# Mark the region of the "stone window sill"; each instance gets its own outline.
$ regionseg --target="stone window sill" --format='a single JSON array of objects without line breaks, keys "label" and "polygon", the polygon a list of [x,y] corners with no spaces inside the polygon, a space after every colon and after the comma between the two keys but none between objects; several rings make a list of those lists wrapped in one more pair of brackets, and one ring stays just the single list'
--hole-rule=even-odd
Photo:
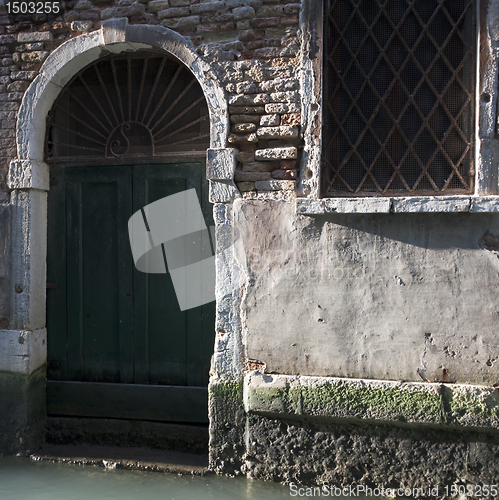
[{"label": "stone window sill", "polygon": [[296,214],[307,215],[317,215],[333,213],[354,214],[387,213],[459,213],[463,212],[482,213],[490,213],[499,212],[499,196],[461,196],[425,197],[347,198],[335,198],[319,199],[297,198],[295,208]]}]

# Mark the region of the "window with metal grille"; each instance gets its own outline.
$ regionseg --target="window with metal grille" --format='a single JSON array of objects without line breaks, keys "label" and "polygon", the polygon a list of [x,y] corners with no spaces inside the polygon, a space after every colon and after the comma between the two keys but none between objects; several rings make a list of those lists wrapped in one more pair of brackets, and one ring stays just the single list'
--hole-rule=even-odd
[{"label": "window with metal grille", "polygon": [[325,0],[324,21],[324,47],[322,191],[324,196],[349,196],[468,193],[472,191],[474,175],[473,153],[475,56],[475,2],[471,0]]},{"label": "window with metal grille", "polygon": [[105,159],[116,159],[132,157],[148,157],[184,154],[189,152],[204,153],[209,146],[209,116],[207,104],[202,89],[191,71],[176,60],[156,52],[140,51],[109,56],[92,63],[72,79],[61,92],[48,116],[46,157],[50,160],[76,160],[84,158]]}]

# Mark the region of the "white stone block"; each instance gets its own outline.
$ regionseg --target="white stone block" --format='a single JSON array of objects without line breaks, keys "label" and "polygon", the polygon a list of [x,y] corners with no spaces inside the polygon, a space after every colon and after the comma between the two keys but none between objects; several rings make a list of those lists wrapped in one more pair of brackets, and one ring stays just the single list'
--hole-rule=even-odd
[{"label": "white stone block", "polygon": [[298,128],[294,126],[278,126],[276,127],[260,127],[257,131],[257,137],[260,139],[292,139],[298,137]]},{"label": "white stone block", "polygon": [[240,196],[240,194],[236,186],[233,181],[215,181],[209,180],[209,199],[210,203],[224,203],[232,201],[236,198]]},{"label": "white stone block", "polygon": [[269,115],[262,115],[260,119],[260,125],[263,126],[278,126],[280,123],[280,115],[278,114],[271,114]]},{"label": "white stone block", "polygon": [[470,212],[478,213],[489,212],[499,212],[499,196],[488,196],[484,197],[471,197],[471,201]]},{"label": "white stone block", "polygon": [[36,189],[48,191],[49,189],[49,168],[47,164],[41,161],[31,160],[11,160],[8,176],[8,186],[12,189]]},{"label": "white stone block", "polygon": [[292,180],[267,180],[263,181],[255,181],[255,188],[260,191],[273,191],[290,190],[294,190],[296,185],[296,181]]},{"label": "white stone block", "polygon": [[297,214],[308,215],[317,215],[324,214],[325,210],[323,200],[311,199],[303,198],[299,198],[296,200],[295,211]]},{"label": "white stone block", "polygon": [[207,149],[207,156],[206,177],[210,180],[233,180],[237,161],[236,157],[238,152],[238,150],[231,148],[216,148],[216,149]]},{"label": "white stone block", "polygon": [[369,213],[389,213],[391,206],[391,198],[387,197],[385,198],[332,198],[324,200],[324,208],[326,213],[330,212],[339,213],[360,213],[364,214]]},{"label": "white stone block", "polygon": [[102,21],[102,29],[104,42],[105,44],[116,43],[125,41],[126,29],[128,25],[128,18],[114,18],[107,20]]},{"label": "white stone block", "polygon": [[11,302],[12,306],[9,327],[21,330],[34,330],[42,328],[46,325],[46,305],[45,301],[46,291],[46,266],[47,204],[47,192],[35,189],[28,190],[15,190],[11,192],[12,221],[11,225],[12,251],[11,258],[12,272],[11,281],[15,289]]},{"label": "white stone block", "polygon": [[297,147],[281,147],[279,148],[271,148],[263,149],[255,151],[255,159],[258,161],[269,161],[274,160],[293,159],[297,158]]},{"label": "white stone block", "polygon": [[42,328],[37,330],[0,330],[0,370],[18,373],[30,374],[45,363],[47,355],[46,347],[46,329]]},{"label": "white stone block", "polygon": [[53,40],[53,36],[51,32],[32,32],[28,33],[18,33],[18,42],[21,43],[44,42],[49,42]]},{"label": "white stone block", "polygon": [[445,212],[468,212],[470,208],[470,196],[446,196],[438,197],[434,197],[409,197],[393,198],[393,211],[396,213],[409,213],[428,212],[432,213]]}]

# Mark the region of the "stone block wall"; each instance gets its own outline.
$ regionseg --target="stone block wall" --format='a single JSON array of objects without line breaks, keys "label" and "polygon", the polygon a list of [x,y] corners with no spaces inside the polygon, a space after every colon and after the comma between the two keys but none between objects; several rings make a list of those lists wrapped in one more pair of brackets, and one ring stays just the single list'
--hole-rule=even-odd
[{"label": "stone block wall", "polygon": [[7,205],[0,205],[0,329],[7,327],[9,322],[10,308],[10,218],[11,220],[10,207]]},{"label": "stone block wall", "polygon": [[25,90],[36,76],[43,62],[54,49],[70,38],[99,29],[103,20],[127,17],[129,24],[162,25],[180,33],[211,66],[217,78],[222,82],[227,93],[231,126],[227,146],[240,150],[235,180],[240,191],[261,191],[294,190],[297,177],[297,164],[300,128],[300,98],[299,87],[300,49],[299,24],[300,0],[157,0],[143,1],[124,0],[108,1],[74,0],[62,3],[60,14],[40,15],[12,15],[4,11],[0,16],[0,204],[8,201],[6,178],[10,160],[16,157],[15,129],[17,112]]}]

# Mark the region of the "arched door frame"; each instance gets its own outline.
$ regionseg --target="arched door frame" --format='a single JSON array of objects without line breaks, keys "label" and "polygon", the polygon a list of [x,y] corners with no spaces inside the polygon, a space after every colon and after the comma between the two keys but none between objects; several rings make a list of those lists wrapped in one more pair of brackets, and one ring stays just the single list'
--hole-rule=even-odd
[{"label": "arched door frame", "polygon": [[151,48],[160,49],[175,57],[192,71],[202,88],[208,105],[210,117],[210,148],[207,152],[207,177],[210,182],[210,203],[230,202],[239,195],[233,180],[236,163],[236,150],[225,147],[229,130],[228,109],[225,93],[209,65],[197,55],[184,37],[162,26],[128,25],[128,18],[105,20],[100,30],[70,39],[52,52],[44,63],[39,73],[25,93],[19,111],[17,125],[17,158],[10,163],[8,184],[11,189],[12,227],[11,237],[12,247],[11,275],[14,287],[11,302],[10,328],[22,334],[29,345],[25,346],[30,355],[29,372],[33,372],[46,363],[46,276],[47,192],[49,188],[49,166],[44,161],[46,130],[46,117],[59,93],[72,77],[92,62],[108,54]]}]

